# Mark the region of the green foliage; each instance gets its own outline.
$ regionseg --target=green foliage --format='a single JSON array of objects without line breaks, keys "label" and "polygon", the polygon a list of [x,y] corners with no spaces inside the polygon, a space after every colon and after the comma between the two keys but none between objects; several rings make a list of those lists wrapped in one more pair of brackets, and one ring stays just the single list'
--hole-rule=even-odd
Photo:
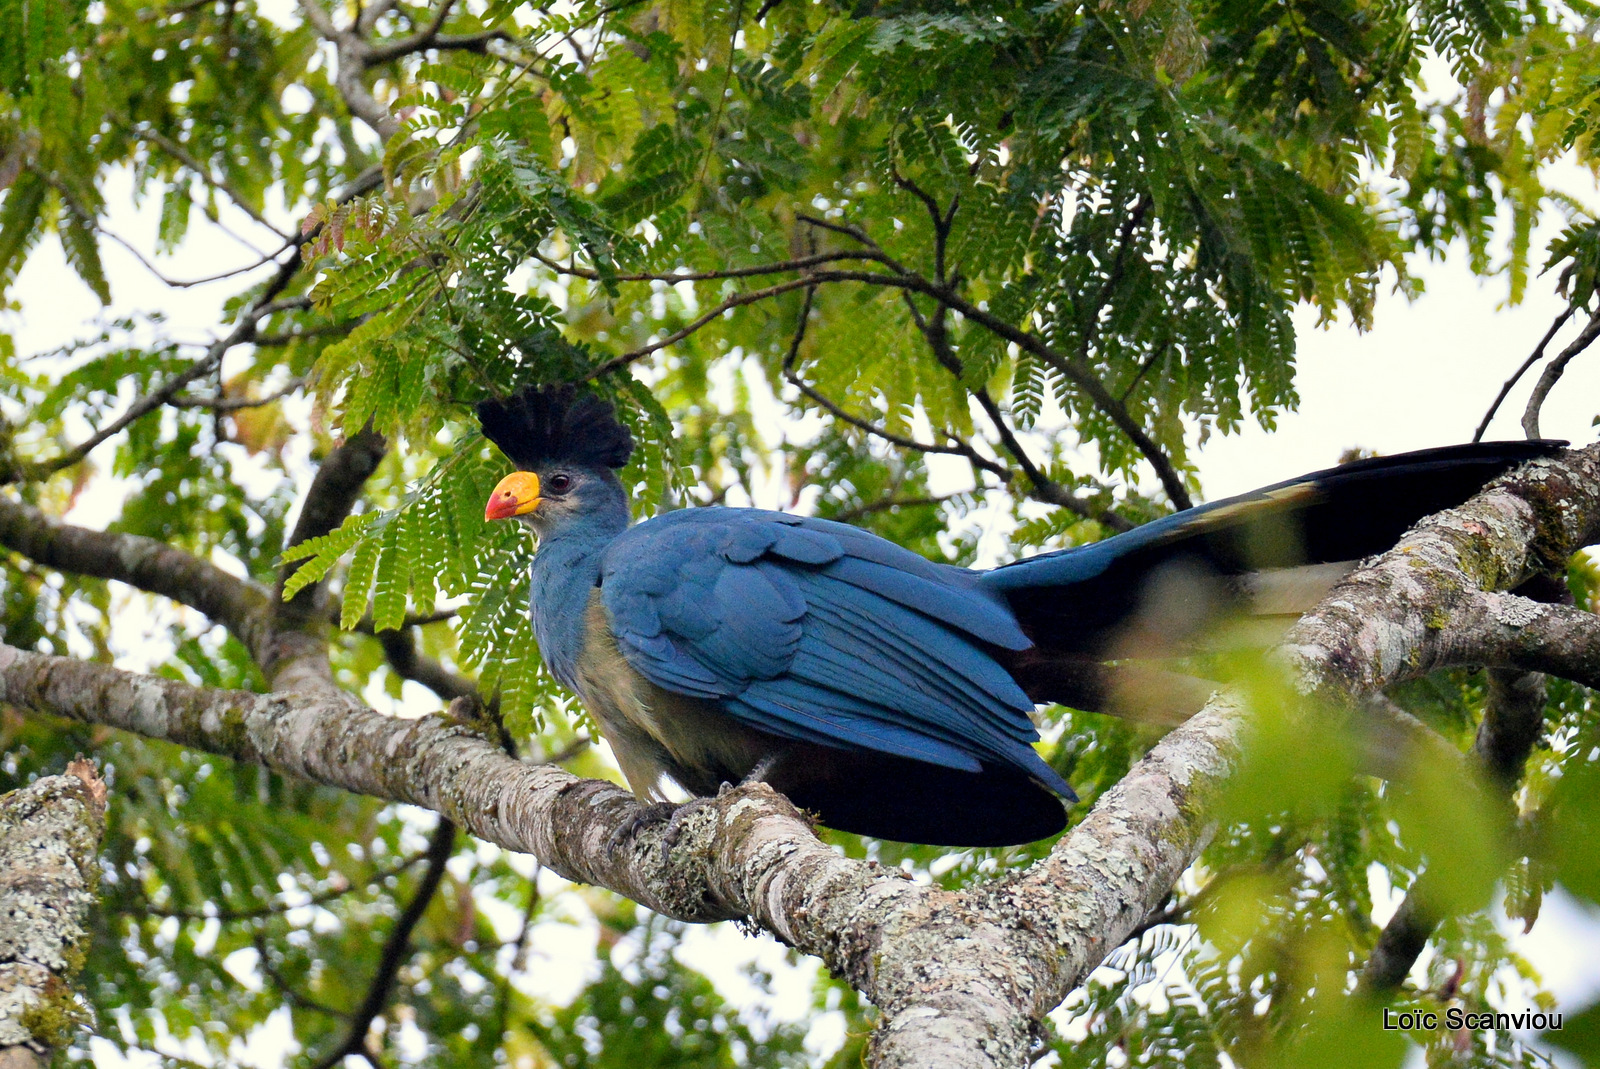
[{"label": "green foliage", "polygon": [[[744,1020],[732,1012],[705,977],[686,968],[674,956],[677,927],[649,918],[632,929],[628,943],[613,943],[602,959],[600,975],[575,1002],[546,1019],[530,1022],[529,1029],[555,1064],[572,1069],[633,1069],[640,1066],[681,1067],[685,1069],[734,1069],[739,1066],[792,1066],[805,1064],[800,1057],[803,1032],[788,1024]],[[626,963],[619,963],[624,947],[631,952]]]}]

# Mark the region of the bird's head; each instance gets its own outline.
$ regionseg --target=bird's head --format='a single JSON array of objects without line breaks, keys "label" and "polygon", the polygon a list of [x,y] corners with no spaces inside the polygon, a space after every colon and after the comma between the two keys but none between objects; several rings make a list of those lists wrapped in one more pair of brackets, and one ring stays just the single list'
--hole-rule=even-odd
[{"label": "bird's head", "polygon": [[515,518],[543,536],[579,523],[609,528],[628,521],[627,501],[613,470],[625,466],[634,446],[630,434],[615,418],[611,405],[591,395],[579,395],[571,386],[528,387],[507,399],[481,402],[476,409],[485,434],[521,469],[506,476],[495,488],[486,504],[485,517],[491,520]]}]

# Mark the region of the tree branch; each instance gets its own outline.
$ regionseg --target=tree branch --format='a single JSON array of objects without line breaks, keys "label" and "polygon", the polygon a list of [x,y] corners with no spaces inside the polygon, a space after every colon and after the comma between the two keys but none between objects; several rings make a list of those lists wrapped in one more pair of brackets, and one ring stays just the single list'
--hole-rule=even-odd
[{"label": "tree branch", "polygon": [[[304,563],[291,561],[282,567],[273,607],[273,645],[259,663],[270,684],[277,690],[317,692],[344,695],[333,682],[327,649],[330,624],[325,579],[305,586],[290,600],[283,599],[284,584]],[[368,426],[335,447],[321,463],[303,500],[297,521],[285,549],[324,535],[338,527],[352,510],[362,489],[387,451],[387,441]]]},{"label": "tree branch", "polygon": [[1574,315],[1575,309],[1568,307],[1553,322],[1530,355],[1505,382],[1476,429],[1472,438],[1473,443],[1480,441],[1506,397],[1525,373],[1536,363],[1543,358],[1546,348],[1555,335]]},{"label": "tree branch", "polygon": [[805,396],[844,422],[892,444],[915,452],[962,456],[979,469],[994,474],[1006,482],[1012,481],[1012,474],[1002,465],[981,455],[968,443],[946,432],[953,444],[946,446],[920,442],[894,433],[850,412],[804,381],[796,369],[797,359],[808,327],[814,291],[808,288],[793,338],[782,365],[784,377]]},{"label": "tree branch", "polygon": [[1595,314],[1575,339],[1555,358],[1548,364],[1534,387],[1523,416],[1522,423],[1525,434],[1530,438],[1540,438],[1539,421],[1543,404],[1571,361],[1589,347],[1600,334],[1600,314]]},{"label": "tree branch", "polygon": [[[1543,675],[1491,669],[1484,714],[1472,750],[1472,768],[1497,789],[1500,798],[1509,799],[1521,777],[1523,768],[1542,728],[1546,695]],[[1365,991],[1392,992],[1400,988],[1442,917],[1433,902],[1437,894],[1436,883],[1425,870],[1416,880],[1399,907],[1381,931],[1359,980]]]},{"label": "tree branch", "polygon": [[602,362],[585,375],[582,381],[587,382],[620,369],[637,360],[686,338],[732,309],[755,303],[794,290],[808,287],[812,284],[807,276],[752,291],[739,293],[729,297],[682,328],[644,346],[618,355]]},{"label": "tree branch", "polygon": [[69,764],[66,775],[44,777],[27,786],[0,796],[0,902],[5,909],[0,950],[0,1064],[9,1069],[45,1069],[53,1052],[65,1047],[86,1017],[72,990],[88,938],[88,916],[95,903],[99,844],[104,829],[107,789],[89,763],[80,759]]},{"label": "tree branch", "polygon": [[389,665],[401,678],[419,683],[430,690],[447,704],[457,698],[469,698],[482,702],[476,685],[471,681],[447,669],[437,661],[418,652],[415,640],[408,627],[377,632],[374,637],[380,642]]},{"label": "tree branch", "polygon": [[182,146],[148,124],[137,126],[118,118],[116,122],[126,131],[152,143],[193,173],[209,186],[227,195],[230,201],[259,225],[273,233],[286,243],[293,243],[293,236],[278,229],[225,181],[212,176],[208,168],[193,156]]},{"label": "tree branch", "polygon": [[[874,865],[843,858],[819,842],[793,806],[762,783],[742,786],[708,802],[680,824],[674,847],[664,850],[660,823],[629,835],[641,808],[632,794],[611,783],[579,779],[554,766],[513,761],[487,740],[442,717],[396,719],[323,695],[267,695],[211,690],[95,664],[0,646],[0,701],[85,722],[102,723],[268,767],[316,782],[436,810],[487,841],[532,854],[566,879],[608,887],[668,916],[696,922],[749,916],[790,945],[819,956],[884,1009],[890,1030],[902,1041],[917,1029],[927,999],[968,982],[998,983],[1021,1001],[1007,1006],[979,1000],[1004,1016],[1024,1049],[1030,1014],[1047,1010],[1164,896],[1201,841],[1200,791],[1227,765],[1236,729],[1232,710],[1207,710],[1167,737],[1054,852],[1047,870],[961,896],[921,887]],[[921,969],[931,951],[950,965],[946,980],[933,991]],[[1022,1064],[997,1047],[997,1061],[941,1060],[940,1064]]]},{"label": "tree branch", "polygon": [[174,910],[151,905],[124,908],[121,912],[131,915],[145,915],[189,921],[217,920],[226,923],[277,916],[294,910],[322,905],[350,894],[360,886],[379,884],[390,877],[399,875],[422,860],[427,854],[423,852],[406,856],[374,873],[360,884],[348,884],[332,887],[308,896],[304,901],[276,903],[246,908],[219,908],[211,910]]},{"label": "tree branch", "polygon": [[292,256],[282,264],[258,297],[251,303],[230,332],[210,345],[205,356],[149,394],[136,400],[122,416],[92,434],[89,439],[56,458],[39,462],[20,462],[13,458],[6,458],[5,470],[0,473],[0,485],[41,479],[80,462],[96,447],[147,414],[166,404],[191,382],[213,371],[232,348],[253,341],[260,321],[290,306],[276,300],[299,270],[300,259]]},{"label": "tree branch", "polygon": [[361,1054],[373,1060],[366,1042],[372,1024],[386,1007],[394,988],[398,972],[410,955],[410,937],[438,889],[454,847],[456,827],[442,816],[432,835],[427,853],[428,865],[411,900],[399,916],[385,941],[373,979],[361,1004],[354,1013],[344,1041],[316,1063],[316,1069],[330,1069],[348,1055]]},{"label": "tree branch", "polygon": [[[304,378],[296,377],[277,390],[267,395],[257,398],[244,397],[240,398],[216,397],[203,398],[195,397],[176,397],[168,402],[172,407],[183,408],[205,409],[218,413],[228,413],[247,409],[263,407],[274,403],[304,387]],[[259,338],[256,344],[262,344]]]},{"label": "tree branch", "polygon": [[263,974],[293,1007],[307,1009],[339,1020],[348,1020],[351,1015],[349,1011],[338,1009],[311,998],[298,990],[279,970],[271,961],[268,945],[263,935],[257,931],[253,940],[258,955],[257,964]]},{"label": "tree branch", "polygon": [[402,57],[432,47],[454,5],[454,0],[440,0],[438,8],[434,12],[428,24],[412,36],[380,45],[368,46],[365,61],[368,66]]},{"label": "tree branch", "polygon": [[46,567],[65,572],[119,581],[195,609],[224,626],[254,654],[264,651],[269,624],[267,611],[271,597],[261,586],[229,574],[206,560],[155,539],[134,535],[98,531],[66,523],[24,503],[0,497],[0,544]]}]

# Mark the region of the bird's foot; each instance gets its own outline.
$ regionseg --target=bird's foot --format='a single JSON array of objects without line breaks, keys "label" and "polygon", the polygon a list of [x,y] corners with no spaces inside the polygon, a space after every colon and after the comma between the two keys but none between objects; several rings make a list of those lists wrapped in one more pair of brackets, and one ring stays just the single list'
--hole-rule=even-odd
[{"label": "bird's foot", "polygon": [[613,853],[623,848],[638,835],[649,828],[670,821],[678,805],[668,802],[656,802],[641,805],[635,813],[612,832],[607,841],[607,851]]},{"label": "bird's foot", "polygon": [[667,826],[662,838],[661,848],[664,861],[668,859],[682,836],[691,818],[713,804],[713,799],[696,797],[677,806],[667,820]]},{"label": "bird's foot", "polygon": [[623,848],[641,833],[662,824],[666,826],[661,841],[663,860],[667,859],[683,835],[689,819],[711,804],[713,799],[693,798],[683,803],[659,802],[642,805],[634,816],[617,828],[608,839],[608,850],[613,852]]}]

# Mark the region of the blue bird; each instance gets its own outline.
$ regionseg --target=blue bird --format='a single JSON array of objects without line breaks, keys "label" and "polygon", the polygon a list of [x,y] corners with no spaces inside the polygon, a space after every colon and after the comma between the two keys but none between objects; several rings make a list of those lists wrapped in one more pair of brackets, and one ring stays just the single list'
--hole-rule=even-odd
[{"label": "blue bird", "polygon": [[531,618],[545,664],[594,716],[636,794],[659,799],[666,778],[699,797],[716,794],[721,784],[758,776],[832,828],[888,839],[939,845],[992,846],[1033,841],[1062,831],[1073,789],[1038,753],[1032,713],[1039,702],[1102,710],[1115,704],[1113,660],[1182,646],[1224,610],[1250,601],[1254,572],[1324,566],[1295,612],[1309,607],[1352,560],[1383,550],[1422,515],[1459,503],[1505,469],[1559,448],[1560,443],[1524,442],[1461,446],[1353,463],[1173,515],[1101,542],[979,572],[934,562],[847,524],[751,508],[690,507],[632,525],[627,495],[615,473],[630,457],[634,443],[607,403],[566,387],[531,388],[476,406],[483,431],[520,469],[497,484],[486,507],[487,519],[517,518],[540,542],[531,573]]}]

